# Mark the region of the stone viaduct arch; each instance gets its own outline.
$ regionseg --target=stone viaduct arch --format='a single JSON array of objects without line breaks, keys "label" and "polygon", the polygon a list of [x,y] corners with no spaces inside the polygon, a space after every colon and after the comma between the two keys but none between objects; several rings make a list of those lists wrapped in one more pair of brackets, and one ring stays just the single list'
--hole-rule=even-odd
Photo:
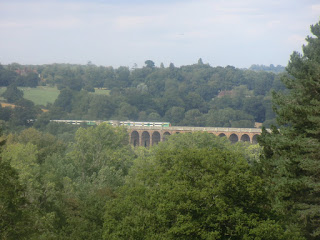
[{"label": "stone viaduct arch", "polygon": [[147,131],[143,131],[141,135],[141,142],[140,146],[149,147],[151,145],[152,145],[150,141],[151,140],[150,135],[151,134]]},{"label": "stone viaduct arch", "polygon": [[154,131],[152,135],[152,139],[151,144],[153,145],[157,144],[161,141],[161,137],[159,132],[158,131]]},{"label": "stone viaduct arch", "polygon": [[129,134],[130,142],[133,146],[142,146],[147,147],[155,145],[162,141],[166,141],[167,137],[173,134],[184,133],[189,133],[197,131],[203,131],[208,132],[220,137],[225,137],[229,139],[233,144],[239,141],[248,142],[255,144],[257,143],[257,138],[261,133],[261,129],[255,128],[216,128],[194,127],[159,127],[149,126],[139,127],[129,126],[128,129]]},{"label": "stone viaduct arch", "polygon": [[131,134],[130,139],[130,143],[135,147],[140,145],[140,137],[138,132],[136,131],[132,131]]}]

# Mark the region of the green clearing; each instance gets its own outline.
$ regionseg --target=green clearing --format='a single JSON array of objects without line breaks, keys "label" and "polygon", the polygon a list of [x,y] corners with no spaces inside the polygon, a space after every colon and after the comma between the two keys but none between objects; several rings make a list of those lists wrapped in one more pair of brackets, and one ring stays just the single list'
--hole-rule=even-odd
[{"label": "green clearing", "polygon": [[[60,91],[55,87],[41,86],[36,87],[38,88],[22,87],[17,87],[24,92],[24,98],[32,101],[37,105],[42,105],[46,106],[48,102],[49,103],[53,103],[59,95]],[[1,89],[0,87],[0,96],[6,89],[6,87],[2,87]],[[1,96],[0,100],[4,100]]]},{"label": "green clearing", "polygon": [[[46,106],[48,102],[49,103],[54,103],[54,102],[57,98],[60,92],[56,87],[42,86],[38,86],[37,88],[23,87],[17,87],[24,92],[24,98],[32,101],[37,105],[41,105]],[[95,88],[95,92],[92,94],[105,95],[109,95],[110,91],[110,90],[105,89],[101,89]],[[6,87],[1,87],[0,90],[0,96],[3,95],[2,94],[6,89]],[[5,101],[3,97],[0,97],[1,101]]]},{"label": "green clearing", "polygon": [[94,94],[103,95],[109,95],[110,94],[110,90],[106,89],[95,88],[95,90]]},{"label": "green clearing", "polygon": [[37,105],[42,105],[46,106],[48,102],[49,103],[54,103],[54,102],[57,98],[60,92],[56,87],[40,86],[36,87],[38,88],[31,88],[23,87],[19,87],[24,93],[24,98],[25,98],[32,101]]}]

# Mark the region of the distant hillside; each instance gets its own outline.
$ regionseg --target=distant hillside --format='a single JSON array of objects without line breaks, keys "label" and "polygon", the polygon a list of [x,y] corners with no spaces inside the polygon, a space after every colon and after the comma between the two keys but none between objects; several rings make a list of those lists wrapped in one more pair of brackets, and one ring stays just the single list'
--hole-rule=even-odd
[{"label": "distant hillside", "polygon": [[280,65],[275,66],[272,64],[268,65],[270,66],[263,65],[253,64],[249,69],[249,70],[258,71],[264,71],[276,73],[281,73],[285,71],[285,67]]},{"label": "distant hillside", "polygon": [[[254,127],[255,122],[263,123],[267,126],[274,122],[275,115],[272,109],[271,92],[284,90],[285,88],[281,81],[281,75],[277,72],[284,71],[284,67],[254,65],[249,69],[239,69],[232,66],[220,67],[213,67],[199,59],[198,63],[179,67],[175,67],[173,63],[166,67],[162,63],[158,68],[152,60],[146,60],[144,67],[131,69],[123,66],[117,68],[92,65],[56,64],[27,66],[15,64],[0,67],[0,87],[6,87],[14,83],[22,91],[24,98],[30,100],[39,105],[47,106],[49,112],[45,117],[49,119],[85,119],[147,121],[165,121],[177,126],[250,127]],[[0,114],[0,119],[7,120],[7,115]],[[37,86],[30,88],[35,82]]]}]

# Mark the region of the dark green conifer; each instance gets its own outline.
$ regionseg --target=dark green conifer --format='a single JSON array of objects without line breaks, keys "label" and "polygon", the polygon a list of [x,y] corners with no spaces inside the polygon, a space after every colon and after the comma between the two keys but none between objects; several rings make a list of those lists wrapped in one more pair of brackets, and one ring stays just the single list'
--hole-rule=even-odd
[{"label": "dark green conifer", "polygon": [[271,196],[274,202],[274,208],[285,216],[288,226],[299,226],[304,236],[308,239],[320,239],[320,22],[311,26],[311,31],[314,36],[306,37],[307,45],[303,46],[303,55],[296,52],[292,54],[287,67],[287,76],[282,79],[288,90],[287,92],[279,93],[274,93],[273,97],[275,110],[280,129],[273,129],[272,134],[265,131],[260,139],[260,143],[264,148],[264,154],[262,160],[263,169],[266,178],[269,182]]}]

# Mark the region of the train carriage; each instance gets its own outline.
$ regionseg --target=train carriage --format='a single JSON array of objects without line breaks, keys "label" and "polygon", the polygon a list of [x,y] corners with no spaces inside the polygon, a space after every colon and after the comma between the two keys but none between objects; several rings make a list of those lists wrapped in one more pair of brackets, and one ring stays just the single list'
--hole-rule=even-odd
[{"label": "train carriage", "polygon": [[98,125],[102,122],[105,122],[110,125],[115,126],[124,126],[147,127],[169,127],[171,126],[170,122],[143,122],[125,121],[111,120],[107,121],[95,120],[49,120],[53,122],[65,123],[75,125],[79,125],[82,123],[84,123],[90,126],[93,126]]}]

